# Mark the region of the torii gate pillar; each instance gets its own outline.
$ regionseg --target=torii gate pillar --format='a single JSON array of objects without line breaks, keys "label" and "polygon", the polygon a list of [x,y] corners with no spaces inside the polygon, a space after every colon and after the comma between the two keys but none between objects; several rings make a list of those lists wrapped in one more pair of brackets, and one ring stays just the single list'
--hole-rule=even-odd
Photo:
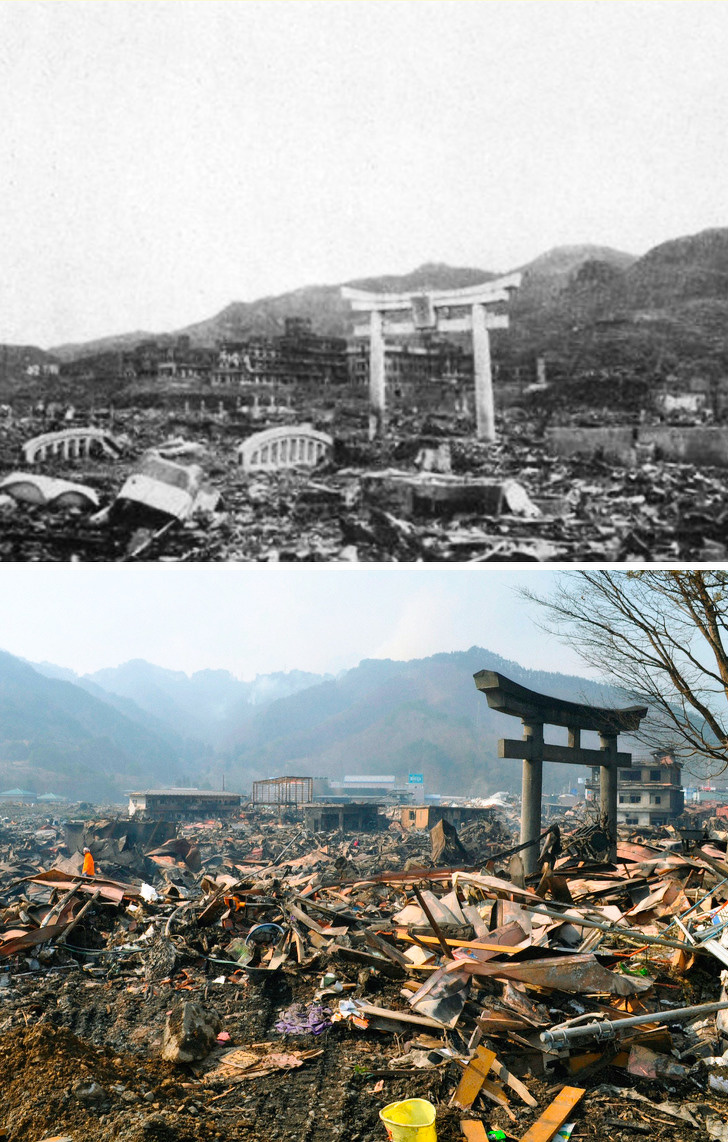
[{"label": "torii gate pillar", "polygon": [[[607,709],[579,704],[534,692],[496,672],[484,670],[474,675],[476,687],[485,693],[490,708],[522,719],[524,730],[523,740],[501,739],[498,744],[498,757],[522,759],[521,844],[526,845],[522,857],[525,873],[530,874],[537,870],[541,829],[542,776],[544,761],[600,767],[600,816],[609,840],[608,859],[616,860],[617,828],[617,796],[618,768],[631,768],[632,754],[617,751],[618,732],[635,732],[648,711],[646,707]],[[543,730],[545,724],[567,727],[569,743],[565,746],[545,744]],[[581,729],[599,733],[600,750],[586,749],[581,747]]]},{"label": "torii gate pillar", "polygon": [[370,399],[370,421],[369,434],[371,440],[384,434],[385,420],[386,367],[385,356],[384,325],[383,313],[373,308],[370,317],[369,391]]},{"label": "torii gate pillar", "polygon": [[488,442],[495,442],[495,416],[489,330],[492,325],[485,305],[477,304],[472,306],[472,328],[475,396],[476,430],[477,437]]}]

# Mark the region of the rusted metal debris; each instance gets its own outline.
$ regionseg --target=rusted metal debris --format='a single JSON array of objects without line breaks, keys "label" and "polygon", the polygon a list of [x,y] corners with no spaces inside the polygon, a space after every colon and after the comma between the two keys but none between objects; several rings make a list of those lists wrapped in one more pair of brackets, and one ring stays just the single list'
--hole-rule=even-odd
[{"label": "rusted metal debris", "polygon": [[[138,1020],[156,995],[161,1012],[179,1011],[169,1022],[166,1051],[175,1066],[194,1048],[194,1072],[185,1078],[210,1108],[240,1106],[238,1091],[327,1064],[350,1091],[357,1081],[373,1112],[398,1097],[427,1096],[436,1107],[440,1142],[458,1142],[462,1111],[468,1139],[496,1129],[521,1142],[548,1142],[568,1119],[609,1136],[605,1118],[631,1119],[662,1100],[660,1116],[683,1127],[728,1122],[715,1093],[728,1043],[720,963],[710,943],[728,951],[728,885],[717,839],[705,854],[619,840],[616,864],[576,855],[569,836],[582,832],[584,822],[562,823],[563,853],[520,886],[509,880],[508,831],[515,832],[515,811],[480,849],[471,830],[468,848],[476,870],[432,868],[428,831],[403,829],[394,811],[385,829],[367,834],[313,833],[301,825],[301,808],[248,806],[227,821],[191,821],[157,844],[150,824],[123,850],[118,843],[129,820],[34,828],[0,824],[0,961],[14,993],[30,970],[36,997],[44,983],[78,971],[105,989],[87,996],[113,1005],[113,986],[145,988]],[[84,878],[79,871],[81,843],[97,849],[97,876]],[[213,994],[229,998],[228,1019],[209,1013]],[[249,1012],[271,1003],[266,1026],[256,1025]],[[12,1013],[6,1036],[15,1028],[13,1009],[0,992],[0,1013]],[[567,886],[571,903],[560,903],[554,878]],[[650,1136],[668,1138],[661,1123]],[[265,1137],[288,1136],[265,1127]],[[110,876],[98,854],[107,852]]]}]

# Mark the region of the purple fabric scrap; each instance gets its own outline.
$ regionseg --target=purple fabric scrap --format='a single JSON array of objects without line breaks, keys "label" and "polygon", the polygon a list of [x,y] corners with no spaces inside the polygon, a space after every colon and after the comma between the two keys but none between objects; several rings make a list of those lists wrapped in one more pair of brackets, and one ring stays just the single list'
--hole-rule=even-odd
[{"label": "purple fabric scrap", "polygon": [[283,1034],[296,1035],[312,1034],[319,1035],[329,1028],[332,1024],[331,1016],[332,1012],[331,1008],[318,1004],[314,1004],[308,1007],[300,1003],[295,1003],[281,1013],[279,1020],[275,1024],[275,1029]]}]

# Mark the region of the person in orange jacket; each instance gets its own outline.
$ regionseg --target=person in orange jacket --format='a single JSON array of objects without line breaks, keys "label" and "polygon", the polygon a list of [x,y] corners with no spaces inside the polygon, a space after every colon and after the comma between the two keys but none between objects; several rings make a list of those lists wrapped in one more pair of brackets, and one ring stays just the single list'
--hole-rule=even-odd
[{"label": "person in orange jacket", "polygon": [[88,847],[83,849],[83,850],[84,857],[83,861],[82,874],[89,876],[95,876],[95,864],[94,859]]}]

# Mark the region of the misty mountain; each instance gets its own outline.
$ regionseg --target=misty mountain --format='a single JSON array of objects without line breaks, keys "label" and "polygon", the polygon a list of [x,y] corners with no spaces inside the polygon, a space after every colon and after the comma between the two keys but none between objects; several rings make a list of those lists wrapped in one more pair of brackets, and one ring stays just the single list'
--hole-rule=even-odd
[{"label": "misty mountain", "polygon": [[243,723],[252,716],[258,706],[287,696],[324,680],[323,676],[300,671],[259,676],[251,682],[241,682],[226,670],[202,670],[189,675],[152,665],[142,660],[133,660],[117,667],[101,670],[83,677],[80,683],[93,685],[107,694],[131,700],[138,708],[183,733],[217,747],[226,736],[228,723]]},{"label": "misty mountain", "polygon": [[621,369],[648,377],[683,372],[687,378],[697,366],[710,375],[724,372],[723,360],[728,349],[728,229],[715,229],[661,244],[640,258],[627,261],[613,255],[589,257],[574,268],[559,289],[529,311],[529,292],[521,289],[511,305],[512,325],[503,347],[509,355],[542,353],[566,365],[570,374],[578,367],[609,370]]},{"label": "misty mountain", "polygon": [[[240,783],[290,772],[338,779],[352,773],[396,774],[405,781],[408,771],[425,772],[429,789],[448,794],[485,794],[501,788],[520,788],[520,766],[497,760],[497,739],[502,736],[518,737],[521,733],[519,722],[490,710],[483,695],[476,690],[472,675],[483,668],[498,670],[528,687],[568,699],[607,704],[614,697],[606,687],[578,677],[529,670],[479,647],[467,651],[441,654],[414,661],[367,660],[341,676],[267,705],[245,722],[230,726],[227,750],[230,774]],[[546,776],[558,787],[577,776],[570,767],[557,766]],[[567,740],[556,729],[550,741]]]},{"label": "misty mountain", "polygon": [[[519,722],[489,709],[486,698],[476,690],[472,676],[483,668],[498,670],[526,686],[562,698],[599,704],[630,704],[603,686],[580,677],[530,670],[477,646],[465,652],[444,653],[412,661],[366,660],[335,678],[298,671],[263,676],[244,684],[224,670],[204,670],[189,676],[138,660],[69,680],[67,671],[43,663],[37,670],[6,654],[0,658],[0,788],[15,785],[74,792],[74,796],[107,797],[130,785],[183,784],[219,787],[224,774],[226,786],[247,793],[256,779],[296,773],[338,780],[353,773],[395,774],[404,782],[409,771],[424,772],[429,792],[481,795],[520,787],[520,764],[497,760],[497,738],[522,736]],[[546,767],[546,790],[561,789],[584,774],[569,766]],[[565,741],[565,732],[554,728],[548,741]]]},{"label": "misty mountain", "polygon": [[129,716],[70,681],[41,674],[19,658],[0,651],[0,788],[21,787],[99,800],[120,797],[129,786],[174,781],[184,754],[184,742],[166,725],[157,733],[144,724],[144,717]]},{"label": "misty mountain", "polygon": [[269,296],[250,302],[234,301],[214,316],[167,334],[126,334],[102,338],[94,341],[62,345],[53,351],[60,360],[69,361],[101,353],[119,352],[152,337],[162,343],[170,342],[181,335],[189,336],[192,346],[204,348],[214,347],[221,340],[240,340],[252,336],[272,337],[283,333],[286,319],[292,317],[311,318],[315,331],[323,335],[346,336],[351,334],[354,322],[350,304],[342,299],[341,290],[343,284],[362,289],[395,291],[456,288],[479,283],[497,276],[491,272],[469,267],[452,267],[438,263],[428,263],[405,275],[389,275],[359,279],[340,284],[307,286],[275,296]]}]

